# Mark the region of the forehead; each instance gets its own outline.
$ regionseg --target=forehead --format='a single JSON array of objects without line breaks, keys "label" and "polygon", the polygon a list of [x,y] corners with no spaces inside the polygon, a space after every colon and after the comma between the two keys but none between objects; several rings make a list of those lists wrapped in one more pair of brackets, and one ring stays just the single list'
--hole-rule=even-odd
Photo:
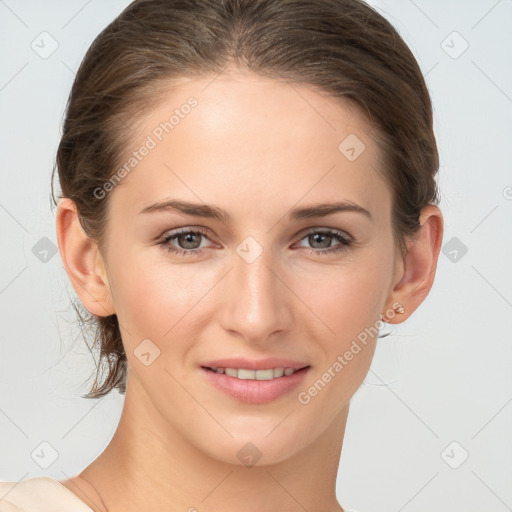
[{"label": "forehead", "polygon": [[262,198],[266,207],[293,205],[302,199],[306,201],[350,199],[367,205],[378,199],[380,204],[373,209],[388,210],[390,197],[386,184],[380,175],[382,155],[373,138],[373,129],[358,107],[346,100],[337,100],[310,86],[285,82],[248,73],[240,73],[195,79],[183,79],[170,90],[158,93],[158,103],[134,121],[132,136],[123,164],[127,163],[134,151],[139,153],[114,195],[118,195],[135,208],[169,196],[215,204],[229,210],[229,203],[244,203],[252,212],[263,209]]}]

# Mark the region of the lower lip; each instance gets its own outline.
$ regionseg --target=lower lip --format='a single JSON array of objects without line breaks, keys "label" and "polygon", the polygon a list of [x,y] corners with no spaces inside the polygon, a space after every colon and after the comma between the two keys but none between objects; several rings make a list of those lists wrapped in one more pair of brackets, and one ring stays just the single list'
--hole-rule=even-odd
[{"label": "lower lip", "polygon": [[211,383],[221,391],[245,403],[254,404],[262,404],[271,402],[289,393],[303,382],[304,378],[310,367],[304,368],[290,375],[272,379],[273,380],[259,380],[239,379],[201,367],[201,370]]}]

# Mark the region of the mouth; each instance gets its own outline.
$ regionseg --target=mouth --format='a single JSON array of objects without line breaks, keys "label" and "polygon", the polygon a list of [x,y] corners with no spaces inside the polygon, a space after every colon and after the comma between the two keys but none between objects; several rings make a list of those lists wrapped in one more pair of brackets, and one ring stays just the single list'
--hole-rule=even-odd
[{"label": "mouth", "polygon": [[204,369],[215,373],[222,374],[242,380],[248,380],[267,381],[290,376],[309,368],[309,364],[300,368],[285,367],[281,367],[265,369],[260,369],[256,370],[244,368],[216,367],[207,367],[203,366]]},{"label": "mouth", "polygon": [[260,369],[228,366],[201,366],[200,368],[207,382],[224,395],[246,404],[266,404],[279,399],[291,399],[292,392],[302,385],[311,367],[311,365],[295,364],[296,367],[288,366],[262,367],[262,362],[252,364]]}]

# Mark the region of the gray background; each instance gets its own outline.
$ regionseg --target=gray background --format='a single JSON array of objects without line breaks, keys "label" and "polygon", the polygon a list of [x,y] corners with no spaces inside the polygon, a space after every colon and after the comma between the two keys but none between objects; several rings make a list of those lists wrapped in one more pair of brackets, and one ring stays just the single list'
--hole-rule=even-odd
[{"label": "gray background", "polygon": [[[435,127],[441,159],[439,182],[445,219],[445,234],[435,284],[429,297],[405,324],[393,327],[394,335],[380,340],[369,375],[352,400],[338,481],[338,495],[343,506],[365,511],[512,511],[512,448],[511,315],[512,149],[512,2],[508,0],[457,1],[383,0],[370,3],[394,24],[413,51],[427,79],[435,110]],[[116,428],[124,398],[116,393],[99,400],[81,399],[79,395],[88,391],[95,363],[81,338],[69,300],[74,294],[56,250],[55,218],[49,201],[50,175],[58,142],[63,112],[76,69],[93,38],[130,2],[125,1],[0,1],[0,126],[2,186],[0,190],[0,220],[3,246],[0,273],[1,335],[0,376],[0,480],[17,480],[42,475],[64,478],[78,473],[104,450]]]}]

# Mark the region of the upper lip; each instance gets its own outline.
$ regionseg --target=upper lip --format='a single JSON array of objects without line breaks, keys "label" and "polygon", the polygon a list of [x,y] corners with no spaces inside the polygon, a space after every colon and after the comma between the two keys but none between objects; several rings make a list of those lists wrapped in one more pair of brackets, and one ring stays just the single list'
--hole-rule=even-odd
[{"label": "upper lip", "polygon": [[201,366],[209,368],[229,368],[255,370],[262,370],[278,368],[292,368],[296,370],[309,366],[307,363],[299,361],[281,358],[272,357],[268,358],[255,360],[256,359],[238,358],[230,358],[208,361],[202,364]]}]

